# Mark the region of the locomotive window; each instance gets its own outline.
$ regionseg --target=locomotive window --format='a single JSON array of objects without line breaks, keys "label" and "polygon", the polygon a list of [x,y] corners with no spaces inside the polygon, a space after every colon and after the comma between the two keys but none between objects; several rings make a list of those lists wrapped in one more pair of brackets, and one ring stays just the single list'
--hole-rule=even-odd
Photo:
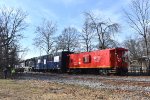
[{"label": "locomotive window", "polygon": [[54,62],[59,62],[60,60],[59,56],[54,56]]},{"label": "locomotive window", "polygon": [[48,55],[48,57],[47,61],[53,61],[53,55]]},{"label": "locomotive window", "polygon": [[38,59],[38,63],[41,63],[41,61],[42,60]]},{"label": "locomotive window", "polygon": [[83,62],[86,63],[90,63],[91,61],[91,56],[89,54],[88,56],[84,56],[83,58]]},{"label": "locomotive window", "polygon": [[44,59],[44,64],[46,64],[46,59]]}]

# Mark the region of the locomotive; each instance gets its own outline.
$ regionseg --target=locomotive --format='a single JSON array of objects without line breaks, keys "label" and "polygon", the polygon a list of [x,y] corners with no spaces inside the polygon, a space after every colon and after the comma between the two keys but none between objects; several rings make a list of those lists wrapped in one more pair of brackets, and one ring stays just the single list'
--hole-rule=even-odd
[{"label": "locomotive", "polygon": [[72,52],[64,51],[52,54],[42,56],[29,59],[28,59],[24,61],[25,65],[25,66],[29,66],[33,68],[31,69],[34,71],[51,71],[67,73],[77,72],[86,73],[91,73],[104,74],[108,74],[112,73],[117,74],[126,74],[128,71],[128,59],[127,54],[128,50],[124,48],[113,48],[109,49],[99,50],[88,52],[74,53]]},{"label": "locomotive", "polygon": [[40,72],[47,71],[52,71],[61,72],[65,72],[67,71],[68,63],[68,55],[72,53],[73,52],[63,51],[62,52],[58,52],[53,54],[45,55],[37,57],[36,57],[29,59],[25,60],[24,63],[25,67],[31,67],[32,69],[32,71],[42,71]]}]

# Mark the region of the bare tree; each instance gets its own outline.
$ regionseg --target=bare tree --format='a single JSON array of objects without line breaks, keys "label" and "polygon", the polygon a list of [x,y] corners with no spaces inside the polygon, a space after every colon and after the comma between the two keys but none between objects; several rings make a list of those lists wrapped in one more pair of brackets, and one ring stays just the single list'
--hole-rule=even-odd
[{"label": "bare tree", "polygon": [[0,8],[0,57],[1,55],[0,63],[1,67],[6,67],[11,66],[11,67],[15,64],[14,60],[13,63],[11,59],[16,60],[17,60],[17,53],[18,47],[16,46],[18,43],[19,39],[23,38],[22,37],[21,31],[23,31],[27,26],[27,25],[25,21],[26,16],[27,18],[27,14],[20,9],[16,9],[3,7],[4,8]]},{"label": "bare tree", "polygon": [[44,19],[42,24],[39,26],[37,26],[36,31],[37,34],[35,38],[34,39],[34,45],[38,47],[44,49],[42,50],[46,51],[47,54],[50,54],[52,47],[54,43],[54,39],[53,38],[55,37],[53,37],[57,29],[57,28],[56,24],[51,21],[46,20]]},{"label": "bare tree", "polygon": [[114,47],[116,44],[116,40],[115,42],[113,38],[112,40],[112,36],[119,31],[119,24],[117,23],[112,23],[104,21],[102,21],[100,20],[91,13],[87,13],[86,11],[85,15],[86,13],[86,17],[87,15],[91,21],[91,27],[94,28],[95,32],[96,36],[97,34],[98,42],[99,42],[98,45],[98,49],[104,49],[108,47]]},{"label": "bare tree", "polygon": [[59,47],[59,50],[64,50],[62,51],[66,50],[69,51],[73,51],[77,48],[76,47],[80,46],[79,45],[78,41],[79,37],[77,29],[76,29],[72,27],[67,27],[69,28],[65,28],[62,32],[62,34],[60,34],[57,38],[56,43],[57,41],[57,47]]},{"label": "bare tree", "polygon": [[[133,0],[130,6],[130,10],[131,8],[130,12],[124,11],[126,15],[129,22],[129,25],[132,26],[130,27],[134,29],[137,34],[143,38],[144,44],[144,52],[147,57],[149,57],[150,55],[150,49],[149,44],[150,46],[149,38],[150,30],[149,32],[150,26],[150,4],[149,0]],[[148,70],[149,68],[148,72],[150,73],[150,61],[148,58],[148,64],[149,62],[148,68],[149,66]]]},{"label": "bare tree", "polygon": [[141,41],[143,40],[139,39],[130,39],[132,38],[125,40],[123,43],[123,44],[127,49],[128,47],[128,49],[130,52],[130,59],[132,60],[137,59],[143,56],[144,54],[143,50],[144,52],[143,47],[143,45]]},{"label": "bare tree", "polygon": [[148,46],[150,45],[148,41],[148,34],[150,34],[149,31],[150,25],[149,27],[150,23],[150,4],[149,0],[133,0],[130,6],[130,10],[131,9],[129,13],[129,11],[125,11],[125,13],[127,17],[127,18],[129,21],[129,25],[134,29],[137,34],[138,34],[144,39],[146,56],[150,55],[149,54],[149,50]]},{"label": "bare tree", "polygon": [[81,35],[81,42],[85,50],[85,51],[89,52],[90,51],[94,48],[94,43],[93,42],[95,41],[93,41],[95,37],[94,34],[94,30],[91,26],[90,19],[86,17],[85,20],[82,30]]}]

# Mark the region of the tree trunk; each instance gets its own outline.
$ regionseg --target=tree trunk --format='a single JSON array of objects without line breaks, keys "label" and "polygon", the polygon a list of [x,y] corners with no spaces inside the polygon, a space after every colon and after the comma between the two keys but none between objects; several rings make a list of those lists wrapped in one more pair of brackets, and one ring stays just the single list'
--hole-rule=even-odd
[{"label": "tree trunk", "polygon": [[148,73],[150,76],[150,64],[149,53],[148,42],[146,36],[144,35],[145,44],[146,48],[146,55],[148,59]]}]

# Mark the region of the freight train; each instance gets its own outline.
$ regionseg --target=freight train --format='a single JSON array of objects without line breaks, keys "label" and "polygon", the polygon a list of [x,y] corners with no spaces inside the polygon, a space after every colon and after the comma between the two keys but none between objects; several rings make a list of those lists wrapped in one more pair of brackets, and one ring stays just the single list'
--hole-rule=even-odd
[{"label": "freight train", "polygon": [[56,53],[33,58],[25,60],[23,63],[24,63],[25,67],[31,67],[32,69],[32,71],[52,71],[66,73],[73,73],[77,72],[82,73],[91,73],[104,74],[108,74],[112,73],[117,74],[126,74],[128,71],[128,59],[127,54],[128,50],[124,48],[112,48],[110,49],[99,50],[88,52],[74,53],[72,52],[64,51]]}]

